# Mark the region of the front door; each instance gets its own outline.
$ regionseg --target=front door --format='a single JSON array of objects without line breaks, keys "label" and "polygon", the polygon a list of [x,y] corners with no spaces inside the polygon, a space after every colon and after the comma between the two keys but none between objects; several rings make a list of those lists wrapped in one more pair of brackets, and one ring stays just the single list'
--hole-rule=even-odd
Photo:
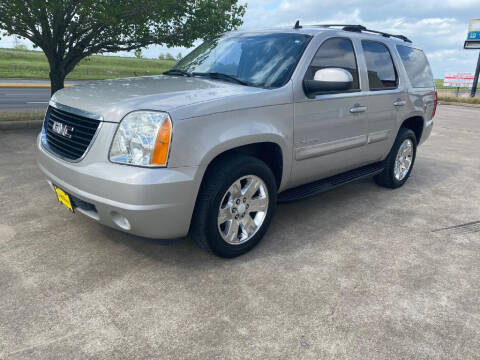
[{"label": "front door", "polygon": [[342,68],[350,72],[353,78],[353,87],[349,91],[321,94],[309,99],[305,94],[296,97],[294,104],[295,113],[294,124],[294,160],[292,172],[292,186],[299,185],[323,178],[364,165],[366,161],[365,147],[367,143],[368,125],[368,99],[361,90],[357,60],[353,43],[349,38],[335,37],[324,41],[319,47],[305,74],[305,78],[312,79],[317,70],[331,67]]}]

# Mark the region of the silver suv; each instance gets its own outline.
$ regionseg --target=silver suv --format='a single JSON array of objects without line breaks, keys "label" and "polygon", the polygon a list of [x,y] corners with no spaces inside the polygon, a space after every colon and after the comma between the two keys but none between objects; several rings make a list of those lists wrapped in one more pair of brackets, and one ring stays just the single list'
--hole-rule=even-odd
[{"label": "silver suv", "polygon": [[128,233],[150,238],[179,238],[190,234],[201,246],[222,257],[235,257],[253,248],[266,233],[277,203],[302,199],[366,176],[372,176],[379,185],[396,189],[406,182],[414,164],[417,146],[430,136],[437,103],[433,77],[424,53],[403,36],[372,31],[358,25],[340,25],[301,26],[297,23],[294,28],[244,32],[232,32],[205,42],[161,76],[133,78],[95,82],[59,91],[52,97],[37,144],[37,164],[46,176],[59,201],[73,212],[79,212],[103,224]]}]

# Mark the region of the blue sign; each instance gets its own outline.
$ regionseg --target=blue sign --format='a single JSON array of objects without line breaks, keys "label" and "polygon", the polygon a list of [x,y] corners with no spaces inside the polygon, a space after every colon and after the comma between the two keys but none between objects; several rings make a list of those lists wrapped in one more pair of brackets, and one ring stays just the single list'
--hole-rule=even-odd
[{"label": "blue sign", "polygon": [[480,40],[480,31],[475,31],[473,32],[469,32],[468,35],[468,39],[471,40]]}]

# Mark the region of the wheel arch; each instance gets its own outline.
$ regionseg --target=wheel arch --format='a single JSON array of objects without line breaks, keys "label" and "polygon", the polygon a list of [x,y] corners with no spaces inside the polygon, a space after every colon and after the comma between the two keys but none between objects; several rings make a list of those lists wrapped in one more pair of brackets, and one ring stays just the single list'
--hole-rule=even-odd
[{"label": "wheel arch", "polygon": [[237,142],[229,144],[222,144],[211,150],[205,157],[203,163],[206,167],[202,179],[203,180],[214,165],[219,161],[236,154],[241,154],[255,157],[265,162],[272,172],[276,180],[277,189],[280,189],[285,181],[288,174],[288,169],[285,168],[285,152],[279,142],[272,139],[265,141],[247,142],[242,144],[242,142]]},{"label": "wheel arch", "polygon": [[424,120],[423,116],[417,115],[408,118],[403,121],[400,127],[406,128],[412,130],[415,134],[417,142],[417,144],[420,144],[421,138],[423,134],[424,126]]}]

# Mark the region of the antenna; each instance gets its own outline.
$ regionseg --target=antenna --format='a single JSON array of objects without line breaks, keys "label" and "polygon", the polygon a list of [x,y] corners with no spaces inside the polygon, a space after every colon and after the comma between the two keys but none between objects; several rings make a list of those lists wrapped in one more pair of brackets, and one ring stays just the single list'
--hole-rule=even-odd
[{"label": "antenna", "polygon": [[302,27],[300,24],[299,20],[297,20],[293,28],[294,29],[301,29]]}]

